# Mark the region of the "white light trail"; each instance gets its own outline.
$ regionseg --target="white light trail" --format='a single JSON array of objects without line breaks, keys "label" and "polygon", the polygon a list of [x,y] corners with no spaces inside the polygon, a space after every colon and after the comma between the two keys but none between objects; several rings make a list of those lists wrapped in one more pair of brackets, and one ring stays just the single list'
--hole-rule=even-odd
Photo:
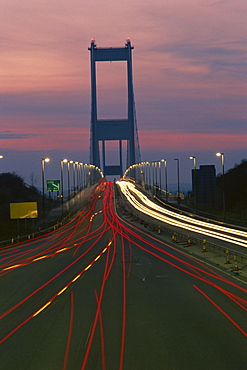
[{"label": "white light trail", "polygon": [[[247,232],[214,224],[194,219],[187,216],[181,215],[161,207],[153,202],[146,196],[143,193],[136,189],[134,184],[130,182],[124,181],[119,181],[117,182],[122,192],[133,207],[135,207],[139,211],[144,213],[158,220],[174,226],[205,235],[225,241],[234,244],[238,245],[242,247],[247,247],[247,240],[243,239],[247,238]],[[240,240],[239,236],[245,238]],[[239,237],[232,236],[234,235]]]}]

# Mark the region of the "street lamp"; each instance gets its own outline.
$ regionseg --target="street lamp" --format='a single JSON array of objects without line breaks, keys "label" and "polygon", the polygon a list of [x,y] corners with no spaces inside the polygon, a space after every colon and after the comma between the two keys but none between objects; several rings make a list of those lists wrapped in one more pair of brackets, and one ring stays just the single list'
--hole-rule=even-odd
[{"label": "street lamp", "polygon": [[4,156],[2,155],[0,155],[0,159],[4,158]]},{"label": "street lamp", "polygon": [[153,186],[153,190],[152,194],[154,195],[155,193],[154,189],[155,179],[155,162],[152,162],[152,173],[153,171],[152,175],[153,181],[152,182]]},{"label": "street lamp", "polygon": [[193,177],[195,196],[195,213],[197,213],[197,183],[196,179],[197,181],[196,176],[196,167],[197,161],[196,163],[196,158],[197,157],[193,156],[188,157],[192,160],[193,160],[194,168],[194,179]]},{"label": "street lamp", "polygon": [[79,163],[77,160],[75,163],[76,177],[77,184],[76,189],[77,193],[78,192],[79,186]]},{"label": "street lamp", "polygon": [[79,175],[78,180],[79,178],[79,191],[83,190],[82,189],[82,165],[83,165],[80,161],[78,164]]},{"label": "street lamp", "polygon": [[70,209],[70,162],[68,159],[67,164],[67,176],[68,192],[68,203]]},{"label": "street lamp", "polygon": [[159,162],[155,161],[155,191],[157,197],[158,194],[158,163]]},{"label": "street lamp", "polygon": [[86,165],[84,162],[82,165],[82,189],[86,188],[85,187],[86,181],[86,173],[85,175],[86,169]]},{"label": "street lamp", "polygon": [[147,190],[150,191],[151,183],[151,169],[150,162],[147,162]]},{"label": "street lamp", "polygon": [[161,171],[162,173],[161,166],[161,161],[158,162],[160,176],[159,183],[160,186],[159,187],[160,189],[159,194],[162,199],[162,190],[161,192],[162,184],[162,178]]},{"label": "street lamp", "polygon": [[218,157],[221,157],[222,169],[222,182],[223,184],[222,189],[222,193],[223,209],[223,218],[224,222],[226,218],[225,201],[225,180],[224,171],[225,161],[225,157],[224,153],[221,153],[220,152],[216,153],[217,158]]},{"label": "street lamp", "polygon": [[64,189],[63,174],[63,167],[64,163],[66,163],[69,161],[66,159],[61,159],[60,161],[61,177],[61,187],[62,203],[62,213],[63,215],[63,211],[64,195]]},{"label": "street lamp", "polygon": [[179,172],[179,160],[180,159],[176,158],[173,160],[177,161],[177,180],[178,184],[177,193],[178,193],[177,198],[177,204],[180,205],[180,187]]},{"label": "street lamp", "polygon": [[153,195],[157,194],[156,193],[156,186],[157,180],[156,165],[156,161],[153,161]]},{"label": "street lamp", "polygon": [[70,159],[69,163],[72,164],[72,169],[73,173],[72,171],[73,180],[74,194],[74,198],[75,196],[75,162],[71,160]]},{"label": "street lamp", "polygon": [[166,199],[166,203],[168,200],[168,190],[167,175],[167,163],[166,159],[163,159],[160,161],[164,163],[165,173],[165,183]]},{"label": "street lamp", "polygon": [[44,175],[45,163],[51,162],[49,158],[42,158],[41,164],[42,170],[42,192],[43,196],[42,203],[43,221],[43,226],[45,226],[45,202],[44,195],[45,192],[44,188],[45,190],[44,179]]}]

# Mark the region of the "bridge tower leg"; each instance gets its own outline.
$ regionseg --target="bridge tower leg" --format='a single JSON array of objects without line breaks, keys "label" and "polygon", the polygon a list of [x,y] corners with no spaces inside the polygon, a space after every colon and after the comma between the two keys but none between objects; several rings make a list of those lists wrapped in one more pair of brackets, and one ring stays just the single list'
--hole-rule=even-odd
[{"label": "bridge tower leg", "polygon": [[[94,38],[91,41],[91,46],[89,47],[91,60],[91,115],[90,162],[96,166],[102,168],[105,176],[110,175],[123,175],[122,146],[122,141],[127,140],[127,167],[140,161],[139,145],[138,140],[135,112],[133,87],[132,66],[132,52],[133,46],[128,38],[125,47],[109,48],[97,48]],[[102,61],[127,61],[127,75],[128,97],[128,111],[126,119],[98,119],[97,112],[96,63]],[[106,165],[105,160],[105,156],[106,152],[105,147],[105,141],[115,140],[119,142],[119,151],[120,165]],[[102,167],[100,163],[100,155],[99,142],[102,142]]]}]

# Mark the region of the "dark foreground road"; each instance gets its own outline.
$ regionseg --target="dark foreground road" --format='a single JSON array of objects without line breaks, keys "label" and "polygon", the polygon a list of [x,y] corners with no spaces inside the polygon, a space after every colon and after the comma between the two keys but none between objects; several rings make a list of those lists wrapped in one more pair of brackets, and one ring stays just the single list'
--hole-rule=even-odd
[{"label": "dark foreground road", "polygon": [[0,306],[1,324],[0,369],[35,369],[49,370],[64,369],[111,369],[141,370],[178,369],[245,369],[247,361],[247,286],[221,272],[208,267],[171,247],[154,239],[120,220],[114,211],[112,183],[102,183],[94,191],[76,218],[67,226],[28,243],[1,249]]}]

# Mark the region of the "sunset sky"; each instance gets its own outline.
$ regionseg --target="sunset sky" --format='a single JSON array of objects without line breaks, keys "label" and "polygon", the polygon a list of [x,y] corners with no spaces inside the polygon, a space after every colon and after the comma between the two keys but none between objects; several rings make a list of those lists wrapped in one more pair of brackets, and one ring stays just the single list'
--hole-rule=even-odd
[{"label": "sunset sky", "polygon": [[[95,38],[97,47],[125,46],[126,38],[130,37],[133,47],[133,72],[136,109],[142,161],[167,158],[169,182],[176,182],[176,158],[180,158],[181,182],[190,182],[193,163],[187,158],[191,155],[197,156],[197,164],[216,164],[217,172],[221,171],[220,159],[214,156],[217,151],[225,152],[226,170],[247,157],[247,67],[246,51],[247,41],[247,0],[122,0],[93,0],[89,1],[69,0],[1,0],[0,27],[1,40],[0,109],[1,125],[0,152],[5,157],[0,160],[0,172],[14,171],[23,176],[28,184],[32,171],[38,178],[37,187],[40,186],[41,169],[40,158],[48,156],[52,160],[46,168],[48,178],[59,177],[59,160],[65,157],[76,161],[89,162],[90,110],[90,79],[89,48],[91,37]],[[127,101],[126,92],[126,64],[122,62],[98,63],[98,105],[100,118],[125,118]]]}]

